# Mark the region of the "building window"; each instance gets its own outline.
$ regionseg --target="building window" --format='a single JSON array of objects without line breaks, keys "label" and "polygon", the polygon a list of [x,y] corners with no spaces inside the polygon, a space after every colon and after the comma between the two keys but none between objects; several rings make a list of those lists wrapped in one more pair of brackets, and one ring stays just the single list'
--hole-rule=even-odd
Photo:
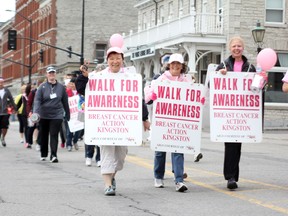
[{"label": "building window", "polygon": [[217,0],[217,11],[216,12],[219,16],[219,18],[217,20],[217,26],[221,26],[222,19],[223,15],[223,4],[222,0]]},{"label": "building window", "polygon": [[283,103],[287,103],[288,101],[288,97],[287,93],[282,92],[282,86],[283,84],[282,80],[285,74],[286,70],[288,66],[288,53],[279,53],[278,51],[277,56],[278,58],[274,68],[268,72],[268,79],[267,90],[265,93],[265,102]]},{"label": "building window", "polygon": [[284,0],[266,0],[266,22],[271,23],[280,23],[280,24],[284,23],[284,14],[285,4]]},{"label": "building window", "polygon": [[155,26],[155,9],[152,9],[150,13],[150,25],[151,27]]},{"label": "building window", "polygon": [[142,18],[142,30],[148,29],[147,28],[147,17],[146,13],[143,13]]},{"label": "building window", "polygon": [[279,64],[280,67],[288,67],[288,53],[277,53]]},{"label": "building window", "polygon": [[172,20],[173,18],[173,1],[171,1],[170,3],[169,1],[168,10],[168,20]]},{"label": "building window", "polygon": [[105,53],[107,46],[107,44],[102,44],[98,43],[100,44],[96,44],[96,51],[95,60],[97,60],[97,63],[104,63],[105,59]]},{"label": "building window", "polygon": [[165,21],[164,10],[164,6],[163,5],[159,7],[159,24],[163,24]]},{"label": "building window", "polygon": [[179,15],[177,16],[181,17],[183,14],[183,0],[179,0]]}]

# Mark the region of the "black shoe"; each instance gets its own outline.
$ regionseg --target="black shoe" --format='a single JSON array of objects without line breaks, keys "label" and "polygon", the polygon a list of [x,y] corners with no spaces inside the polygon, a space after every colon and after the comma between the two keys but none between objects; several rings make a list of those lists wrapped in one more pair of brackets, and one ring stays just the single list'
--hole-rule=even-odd
[{"label": "black shoe", "polygon": [[52,163],[58,163],[58,161],[57,157],[51,157],[53,158],[49,161]]},{"label": "black shoe", "polygon": [[195,159],[194,162],[198,162],[201,161],[199,160],[203,158],[203,157],[202,153],[199,153]]},{"label": "black shoe", "polygon": [[238,188],[238,186],[234,178],[232,178],[228,180],[227,184],[227,188],[232,190]]},{"label": "black shoe", "polygon": [[1,139],[2,145],[4,147],[6,147],[6,143],[4,139]]}]

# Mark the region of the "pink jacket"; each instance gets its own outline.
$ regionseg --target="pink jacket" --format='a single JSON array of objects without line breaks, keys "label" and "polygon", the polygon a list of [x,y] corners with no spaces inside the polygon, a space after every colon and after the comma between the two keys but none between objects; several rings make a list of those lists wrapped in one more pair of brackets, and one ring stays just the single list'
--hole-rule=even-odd
[{"label": "pink jacket", "polygon": [[[174,75],[173,77],[169,71],[165,71],[157,80],[157,83],[158,81],[167,80],[183,82],[193,82],[192,77],[191,75],[187,74],[180,74],[180,76],[175,77]],[[145,87],[144,89],[145,103],[147,103],[152,100],[156,100],[155,99],[153,95],[154,95],[155,82],[156,80],[153,80],[150,85]]]}]

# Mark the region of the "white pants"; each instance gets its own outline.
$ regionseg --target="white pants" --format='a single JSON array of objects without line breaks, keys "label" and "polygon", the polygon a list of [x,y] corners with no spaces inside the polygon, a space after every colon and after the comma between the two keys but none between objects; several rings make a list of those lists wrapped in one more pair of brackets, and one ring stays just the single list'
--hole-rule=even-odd
[{"label": "white pants", "polygon": [[126,146],[100,146],[101,168],[101,174],[107,174],[114,173],[118,171],[123,169],[124,161],[128,151],[128,147]]}]

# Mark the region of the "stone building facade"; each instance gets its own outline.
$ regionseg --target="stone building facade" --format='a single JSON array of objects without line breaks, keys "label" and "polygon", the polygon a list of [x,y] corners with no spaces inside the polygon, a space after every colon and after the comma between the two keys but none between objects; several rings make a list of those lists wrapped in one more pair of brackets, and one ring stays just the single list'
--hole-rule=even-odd
[{"label": "stone building facade", "polygon": [[[148,83],[151,80],[154,74],[159,73],[161,65],[161,60],[164,55],[176,52],[182,53],[189,68],[189,72],[193,74],[199,82],[204,83],[207,72],[208,65],[212,63],[218,64],[229,56],[229,50],[227,44],[230,38],[236,35],[240,35],[245,40],[245,50],[244,55],[256,66],[257,48],[272,48],[277,52],[278,58],[277,64],[269,72],[269,81],[267,90],[265,94],[265,128],[287,128],[287,110],[288,96],[282,92],[282,79],[288,68],[288,45],[287,34],[288,2],[285,0],[280,1],[266,0],[258,0],[254,1],[244,0],[232,0],[228,1],[218,0],[213,1],[203,0],[137,0],[135,6],[138,10],[138,32],[132,32],[125,37],[126,48],[125,53],[126,61],[134,65],[137,69],[145,78]],[[257,21],[265,28],[265,34],[263,43],[257,44],[253,41],[252,31],[256,26]]]}]

